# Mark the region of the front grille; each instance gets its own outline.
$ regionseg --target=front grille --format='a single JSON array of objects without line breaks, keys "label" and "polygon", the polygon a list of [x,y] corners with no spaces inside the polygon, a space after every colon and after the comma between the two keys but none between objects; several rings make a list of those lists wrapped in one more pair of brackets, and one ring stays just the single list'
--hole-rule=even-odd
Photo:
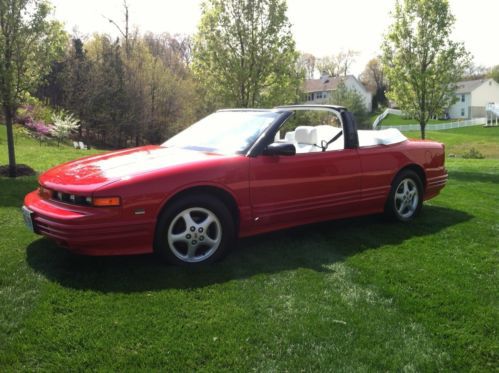
[{"label": "front grille", "polygon": [[76,205],[87,206],[91,206],[91,199],[90,197],[80,196],[73,194],[66,193],[54,191],[52,191],[52,194],[51,199],[61,202]]}]

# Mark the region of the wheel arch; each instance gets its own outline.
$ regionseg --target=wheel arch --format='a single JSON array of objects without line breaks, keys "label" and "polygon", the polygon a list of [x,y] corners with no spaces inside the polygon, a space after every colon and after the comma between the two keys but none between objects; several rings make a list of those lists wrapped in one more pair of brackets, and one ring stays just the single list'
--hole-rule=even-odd
[{"label": "wheel arch", "polygon": [[399,174],[405,171],[410,170],[416,173],[420,178],[423,188],[423,192],[426,188],[426,174],[423,167],[417,164],[414,163],[406,165],[397,172],[392,179],[391,185],[395,181]]},{"label": "wheel arch", "polygon": [[[385,215],[390,219],[394,219],[405,222],[412,220],[419,212],[422,206],[422,203],[424,199],[424,192],[426,188],[426,175],[423,167],[417,164],[411,163],[413,164],[408,164],[401,168],[394,176],[391,182],[391,187],[386,200],[384,210]],[[412,171],[419,177],[422,188],[422,194],[420,199],[419,197],[418,205],[411,216],[403,219],[397,216],[394,210],[395,207],[393,199],[393,195],[395,192],[395,188],[399,187],[395,183],[402,173],[408,171]]]},{"label": "wheel arch", "polygon": [[221,187],[210,185],[197,185],[195,186],[191,186],[177,191],[164,201],[158,212],[156,219],[157,221],[163,212],[173,203],[179,199],[191,194],[208,194],[222,201],[226,205],[234,220],[237,233],[239,229],[239,222],[240,218],[239,213],[239,208],[235,198],[230,192]]}]

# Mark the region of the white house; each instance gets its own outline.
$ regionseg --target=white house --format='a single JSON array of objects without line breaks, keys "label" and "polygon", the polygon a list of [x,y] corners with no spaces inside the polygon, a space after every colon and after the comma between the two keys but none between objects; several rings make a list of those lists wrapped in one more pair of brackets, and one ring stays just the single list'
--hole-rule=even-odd
[{"label": "white house", "polygon": [[499,104],[499,83],[492,79],[480,79],[482,80],[463,81],[457,83],[457,87],[456,94],[458,101],[451,106],[448,110],[449,117],[453,119],[467,119],[487,116],[486,115],[486,106],[489,104]]},{"label": "white house", "polygon": [[315,103],[319,104],[327,102],[331,98],[331,93],[337,90],[338,86],[342,83],[349,89],[355,90],[363,99],[367,111],[372,111],[372,95],[358,79],[351,75],[336,77],[329,77],[328,75],[324,75],[319,79],[309,79],[305,80],[304,88],[305,96],[305,100],[307,104],[311,104]]}]

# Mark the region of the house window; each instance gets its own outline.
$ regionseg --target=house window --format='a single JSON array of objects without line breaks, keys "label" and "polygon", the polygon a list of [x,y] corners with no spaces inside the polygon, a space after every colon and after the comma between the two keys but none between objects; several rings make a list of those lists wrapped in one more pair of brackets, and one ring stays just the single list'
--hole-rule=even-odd
[{"label": "house window", "polygon": [[465,96],[463,93],[461,96],[461,102],[465,102]]},{"label": "house window", "polygon": [[461,110],[461,116],[463,116],[464,118],[465,114],[465,110],[463,107]]},{"label": "house window", "polygon": [[316,99],[322,99],[323,97],[322,96],[322,92],[317,92],[316,95]]}]

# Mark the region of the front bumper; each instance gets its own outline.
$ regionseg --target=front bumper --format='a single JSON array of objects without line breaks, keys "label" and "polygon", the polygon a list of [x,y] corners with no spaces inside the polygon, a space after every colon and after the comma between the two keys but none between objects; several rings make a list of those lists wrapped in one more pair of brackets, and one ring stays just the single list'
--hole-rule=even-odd
[{"label": "front bumper", "polygon": [[155,225],[155,221],[145,220],[135,221],[124,216],[121,208],[101,208],[81,206],[75,206],[41,198],[36,190],[25,196],[24,206],[33,212],[32,217],[35,233],[45,236],[56,241],[59,245],[79,254],[90,255],[124,255],[150,253],[153,251],[153,241]]}]

